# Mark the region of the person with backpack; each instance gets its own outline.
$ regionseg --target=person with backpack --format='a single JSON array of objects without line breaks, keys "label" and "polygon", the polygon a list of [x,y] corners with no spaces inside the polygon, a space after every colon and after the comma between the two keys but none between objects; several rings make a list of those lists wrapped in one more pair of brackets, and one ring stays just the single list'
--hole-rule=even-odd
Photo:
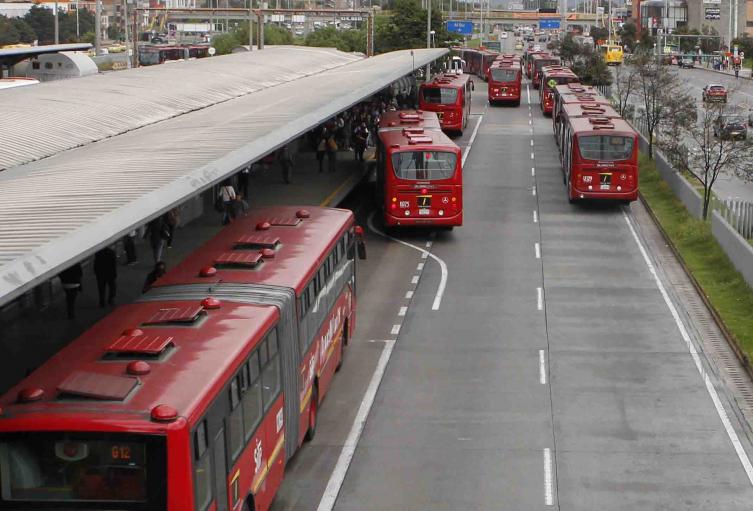
[{"label": "person with backpack", "polygon": [[226,225],[236,218],[236,204],[237,196],[234,188],[228,179],[220,189],[218,195],[223,208],[222,225]]}]

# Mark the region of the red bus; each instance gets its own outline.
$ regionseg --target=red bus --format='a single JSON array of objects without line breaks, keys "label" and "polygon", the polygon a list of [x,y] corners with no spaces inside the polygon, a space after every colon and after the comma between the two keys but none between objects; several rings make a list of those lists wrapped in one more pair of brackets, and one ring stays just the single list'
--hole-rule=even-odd
[{"label": "red bus", "polygon": [[557,121],[563,105],[572,103],[597,104],[610,105],[610,102],[595,88],[575,82],[567,84],[555,86],[553,94],[554,100],[552,111],[553,126],[556,126]]},{"label": "red bus", "polygon": [[538,89],[540,84],[541,76],[540,74],[543,67],[548,66],[557,66],[561,63],[559,57],[553,57],[547,54],[540,54],[532,56],[531,65],[532,82],[534,89]]},{"label": "red bus", "polygon": [[605,104],[583,103],[569,103],[563,105],[557,124],[554,127],[554,134],[557,145],[561,146],[563,141],[564,131],[564,127],[574,118],[604,117],[610,119],[618,119],[622,117],[619,114],[612,106]]},{"label": "red bus", "polygon": [[487,50],[463,48],[459,50],[462,58],[466,63],[465,73],[473,74],[482,79],[486,80],[489,67],[490,67],[499,54],[499,53]]},{"label": "red bus", "polygon": [[443,129],[461,134],[467,125],[470,114],[473,83],[469,75],[440,74],[431,82],[421,84],[419,91],[419,107],[423,110],[436,112]]},{"label": "red bus", "polygon": [[521,87],[522,75],[519,59],[513,58],[503,58],[494,62],[490,68],[488,78],[488,99],[490,104],[495,104],[499,102],[511,103],[517,106],[520,105],[522,85]]},{"label": "red bus", "polygon": [[524,53],[523,63],[526,76],[531,81],[533,77],[532,73],[534,57],[538,55],[549,55],[543,51],[532,51]]},{"label": "red bus", "polygon": [[564,129],[563,139],[560,149],[564,176],[569,202],[586,199],[595,199],[618,200],[626,202],[637,200],[638,190],[638,135],[628,123],[622,119],[610,119],[605,117],[570,118]]},{"label": "red bus", "polygon": [[138,303],[121,306],[81,335],[2,397],[0,421],[0,465],[3,475],[0,509],[76,509],[200,511],[268,510],[283,478],[285,465],[306,436],[314,435],[318,408],[343,357],[343,349],[355,327],[355,253],[356,229],[351,211],[313,207],[306,210],[289,206],[257,209],[230,224],[161,279]]},{"label": "red bus", "polygon": [[540,107],[544,115],[551,114],[553,109],[554,101],[554,86],[565,84],[578,82],[579,78],[569,68],[558,66],[547,66],[541,69],[541,80],[542,84],[539,88]]},{"label": "red bus", "polygon": [[384,222],[386,226],[439,226],[449,228],[462,225],[462,154],[458,146],[437,128],[436,114],[432,112],[404,111],[387,113],[380,122],[377,152],[377,197],[384,210]]}]

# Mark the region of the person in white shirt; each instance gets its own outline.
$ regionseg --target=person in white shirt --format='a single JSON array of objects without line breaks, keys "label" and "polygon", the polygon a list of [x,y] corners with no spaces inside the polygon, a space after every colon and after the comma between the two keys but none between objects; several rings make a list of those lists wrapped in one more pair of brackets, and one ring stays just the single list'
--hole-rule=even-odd
[{"label": "person in white shirt", "polygon": [[219,190],[219,195],[223,205],[224,211],[223,213],[222,224],[226,225],[236,218],[236,213],[235,207],[237,198],[236,193],[231,183],[227,180]]}]

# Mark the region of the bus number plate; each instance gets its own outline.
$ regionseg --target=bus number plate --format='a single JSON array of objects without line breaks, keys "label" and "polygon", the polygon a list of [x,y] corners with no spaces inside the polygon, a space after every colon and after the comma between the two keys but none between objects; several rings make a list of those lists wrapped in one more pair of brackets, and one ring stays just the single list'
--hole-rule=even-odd
[{"label": "bus number plate", "polygon": [[430,215],[430,209],[419,209],[418,212],[419,215]]},{"label": "bus number plate", "polygon": [[417,196],[417,204],[419,208],[427,208],[431,206],[431,196],[429,195],[421,195]]}]

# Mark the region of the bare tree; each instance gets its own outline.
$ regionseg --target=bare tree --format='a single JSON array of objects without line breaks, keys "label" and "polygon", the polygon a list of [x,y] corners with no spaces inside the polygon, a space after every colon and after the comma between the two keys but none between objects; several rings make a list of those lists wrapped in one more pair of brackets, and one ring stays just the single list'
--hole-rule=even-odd
[{"label": "bare tree", "polygon": [[703,201],[702,218],[707,219],[714,184],[722,173],[739,174],[748,172],[753,153],[753,141],[747,137],[747,120],[741,112],[729,109],[718,103],[704,102],[696,122],[678,120],[668,132],[669,136],[662,145],[663,149],[674,157],[675,162],[690,174],[703,188]]},{"label": "bare tree", "polygon": [[657,128],[671,121],[671,112],[682,110],[683,106],[691,104],[695,101],[684,92],[684,87],[677,74],[667,66],[661,65],[652,54],[639,54],[634,58],[636,73],[636,92],[642,104],[649,145],[649,158],[653,159],[653,149]]},{"label": "bare tree", "polygon": [[615,68],[612,90],[617,103],[616,107],[620,116],[625,117],[629,109],[631,97],[636,93],[638,77],[637,68],[631,65],[620,65]]}]

